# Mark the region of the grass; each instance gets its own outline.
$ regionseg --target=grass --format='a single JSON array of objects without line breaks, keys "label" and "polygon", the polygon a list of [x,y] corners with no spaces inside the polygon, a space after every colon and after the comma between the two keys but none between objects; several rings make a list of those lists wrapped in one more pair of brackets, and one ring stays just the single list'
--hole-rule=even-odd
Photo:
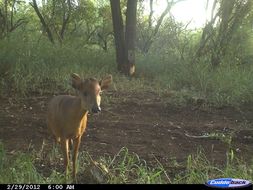
[{"label": "grass", "polygon": [[[137,54],[136,61],[137,72],[135,77],[130,79],[117,73],[115,62],[115,54],[112,50],[107,52],[82,46],[75,47],[75,44],[65,44],[52,46],[49,42],[43,40],[39,43],[33,40],[25,42],[15,37],[0,41],[0,95],[9,96],[28,96],[33,93],[68,93],[71,89],[69,82],[70,73],[75,72],[84,77],[94,76],[100,78],[109,73],[113,75],[114,84],[113,89],[123,93],[127,91],[134,93],[140,93],[144,91],[157,93],[159,95],[165,95],[169,92],[173,92],[168,98],[171,103],[179,105],[184,105],[202,100],[208,105],[221,106],[227,105],[238,106],[248,103],[253,103],[253,68],[253,64],[237,65],[227,60],[214,71],[207,62],[201,61],[193,64],[187,61],[183,61],[170,54],[160,55],[151,52],[145,56]],[[103,156],[95,161],[85,152],[80,153],[78,166],[80,175],[90,176],[89,180],[98,183],[204,183],[209,179],[223,177],[235,177],[253,180],[253,164],[249,165],[238,159],[231,150],[227,154],[227,163],[223,166],[218,166],[208,160],[202,151],[189,155],[187,162],[181,167],[186,168],[176,175],[170,176],[160,163],[151,167],[135,153],[129,152],[127,148],[122,148],[120,152],[114,156]],[[8,155],[4,149],[3,144],[0,144],[0,183],[64,183],[65,179],[62,163],[61,153],[56,146],[46,154],[44,149],[38,152],[23,153],[18,151],[15,155]],[[229,144],[231,139],[221,134],[212,133],[207,136],[219,139]],[[175,167],[179,166],[175,160]]]},{"label": "grass", "polygon": [[23,184],[40,183],[52,183],[56,182],[61,183],[64,181],[64,175],[63,175],[59,173],[54,170],[52,170],[50,175],[49,177],[45,177],[40,173],[38,171],[36,167],[35,166],[35,154],[31,153],[16,152],[14,155],[7,155],[2,143],[0,143],[0,159],[1,163],[0,180],[0,184],[13,183]]},{"label": "grass", "polygon": [[176,176],[174,182],[177,183],[184,183],[189,184],[202,183],[207,181],[207,180],[219,178],[230,178],[228,177],[243,179],[248,179],[248,180],[252,181],[253,175],[253,163],[249,165],[243,162],[239,159],[235,157],[233,150],[228,151],[227,153],[227,157],[225,166],[221,167],[222,166],[216,166],[207,159],[205,154],[200,149],[196,154],[190,155],[188,156],[186,170]]},{"label": "grass", "polygon": [[13,37],[7,40],[0,40],[0,70],[1,74],[0,83],[0,94],[12,94],[18,96],[26,96],[33,92],[42,94],[47,93],[65,92],[70,90],[69,79],[70,72],[75,72],[84,77],[94,76],[100,78],[110,73],[114,76],[114,90],[138,92],[145,91],[152,91],[158,94],[163,94],[169,91],[174,91],[171,103],[180,104],[185,104],[193,99],[203,99],[210,104],[217,106],[230,105],[237,106],[244,104],[253,102],[253,81],[252,76],[253,68],[253,64],[237,65],[227,61],[214,71],[209,64],[203,61],[193,64],[189,62],[176,59],[174,55],[160,55],[151,52],[145,56],[138,54],[136,59],[137,69],[136,77],[131,80],[129,78],[119,75],[116,70],[114,50],[107,52],[82,46],[76,48],[74,44],[65,44],[52,46],[49,42],[43,41],[39,43],[33,41],[27,42],[21,41]]},{"label": "grass", "polygon": [[139,65],[141,72],[145,73],[146,80],[153,79],[154,88],[159,90],[170,89],[176,91],[176,99],[172,100],[184,104],[193,98],[205,99],[210,104],[217,106],[229,105],[238,106],[246,103],[253,102],[253,98],[251,95],[253,92],[253,81],[251,74],[253,71],[253,64],[243,65],[238,65],[230,63],[225,63],[215,70],[211,68],[209,64],[205,62],[201,62],[192,64],[192,63],[185,61],[172,62],[169,58],[165,59],[153,54],[140,57]]},{"label": "grass", "polygon": [[[63,93],[71,89],[69,80],[70,76],[70,73],[74,72],[79,74],[83,77],[92,77],[101,78],[110,73],[113,75],[114,85],[114,90],[129,90],[133,92],[142,91],[146,89],[150,90],[152,88],[145,83],[143,79],[138,79],[132,80],[117,73],[114,58],[114,52],[105,52],[101,50],[91,49],[82,46],[80,49],[74,49],[73,45],[61,45],[51,46],[51,44],[29,44],[21,42],[16,47],[15,42],[0,41],[0,49],[5,50],[0,52],[0,71],[2,74],[0,80],[0,94],[5,95],[10,93],[19,97],[22,96],[28,96],[33,92],[39,93],[41,94],[50,92],[51,93],[55,93],[59,92]],[[5,44],[9,44],[6,47]]]},{"label": "grass", "polygon": [[[159,161],[156,166],[149,167],[145,160],[141,159],[137,154],[131,152],[126,148],[124,147],[114,156],[105,155],[94,161],[87,152],[81,152],[79,156],[78,169],[78,183],[96,183],[125,184],[168,184],[166,183],[181,184],[202,184],[210,179],[226,177],[240,178],[242,179],[253,180],[253,164],[248,164],[243,162],[237,158],[231,149],[227,154],[227,160],[224,166],[218,166],[208,160],[203,152],[200,148],[195,154],[189,155],[185,165],[183,165],[184,170],[182,170],[176,174],[169,176]],[[16,152],[15,155],[8,155],[5,150],[2,142],[0,145],[0,183],[23,183],[27,184],[36,183],[44,184],[53,183],[70,183],[72,180],[65,181],[64,171],[62,170],[63,166],[58,164],[62,161],[57,147],[54,147],[47,155],[45,150],[27,153]],[[44,169],[39,168],[43,162],[46,165]],[[178,167],[178,163],[173,167]]]}]

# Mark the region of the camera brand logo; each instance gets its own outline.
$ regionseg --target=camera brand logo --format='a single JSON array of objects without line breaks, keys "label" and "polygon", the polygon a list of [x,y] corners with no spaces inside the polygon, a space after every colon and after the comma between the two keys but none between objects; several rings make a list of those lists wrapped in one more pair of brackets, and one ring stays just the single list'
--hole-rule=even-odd
[{"label": "camera brand logo", "polygon": [[205,184],[210,187],[227,188],[235,188],[244,187],[252,185],[250,181],[242,179],[225,178],[219,178],[221,179],[216,179],[210,180]]}]

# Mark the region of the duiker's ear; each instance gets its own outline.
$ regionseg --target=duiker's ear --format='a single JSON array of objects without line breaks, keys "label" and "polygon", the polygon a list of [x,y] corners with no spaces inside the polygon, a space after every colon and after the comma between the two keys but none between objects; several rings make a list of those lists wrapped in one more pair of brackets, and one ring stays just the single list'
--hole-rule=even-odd
[{"label": "duiker's ear", "polygon": [[110,85],[112,81],[112,75],[108,75],[108,76],[101,80],[99,82],[101,89],[102,90],[106,90]]},{"label": "duiker's ear", "polygon": [[75,73],[72,73],[71,75],[72,87],[76,89],[79,89],[81,85],[82,81],[79,75]]}]

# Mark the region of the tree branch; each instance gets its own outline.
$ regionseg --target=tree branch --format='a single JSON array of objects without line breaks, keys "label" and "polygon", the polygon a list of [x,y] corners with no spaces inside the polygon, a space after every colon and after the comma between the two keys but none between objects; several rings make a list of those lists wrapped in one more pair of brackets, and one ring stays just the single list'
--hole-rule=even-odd
[{"label": "tree branch", "polygon": [[152,17],[154,12],[153,7],[153,0],[150,0],[150,12],[148,22],[149,20],[149,29],[151,29],[152,25]]},{"label": "tree branch", "polygon": [[9,31],[10,32],[14,31],[14,30],[23,24],[27,24],[28,22],[28,20],[24,19],[21,19],[17,20],[17,22],[13,25],[12,25]]},{"label": "tree branch", "polygon": [[39,10],[36,0],[32,0],[33,2],[34,3],[29,3],[34,9],[36,13],[39,18],[42,25],[46,32],[49,39],[53,44],[54,42],[54,41],[52,33],[50,29],[46,23],[45,20]]},{"label": "tree branch", "polygon": [[11,7],[11,12],[10,25],[12,29],[13,26],[13,17],[14,9],[16,1],[17,0],[13,0],[12,9]]}]

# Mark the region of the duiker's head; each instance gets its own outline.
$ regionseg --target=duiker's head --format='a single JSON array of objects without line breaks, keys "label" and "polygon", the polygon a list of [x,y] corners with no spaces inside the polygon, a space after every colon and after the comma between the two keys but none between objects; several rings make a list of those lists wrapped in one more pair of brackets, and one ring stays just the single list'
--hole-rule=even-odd
[{"label": "duiker's head", "polygon": [[100,105],[101,99],[101,92],[109,87],[112,81],[112,76],[110,75],[99,81],[93,78],[89,78],[84,80],[82,80],[78,74],[74,73],[72,74],[71,75],[72,83],[72,87],[76,89],[78,92],[82,102],[83,109],[88,109],[86,110],[90,111],[94,113],[97,113],[101,111]]}]

